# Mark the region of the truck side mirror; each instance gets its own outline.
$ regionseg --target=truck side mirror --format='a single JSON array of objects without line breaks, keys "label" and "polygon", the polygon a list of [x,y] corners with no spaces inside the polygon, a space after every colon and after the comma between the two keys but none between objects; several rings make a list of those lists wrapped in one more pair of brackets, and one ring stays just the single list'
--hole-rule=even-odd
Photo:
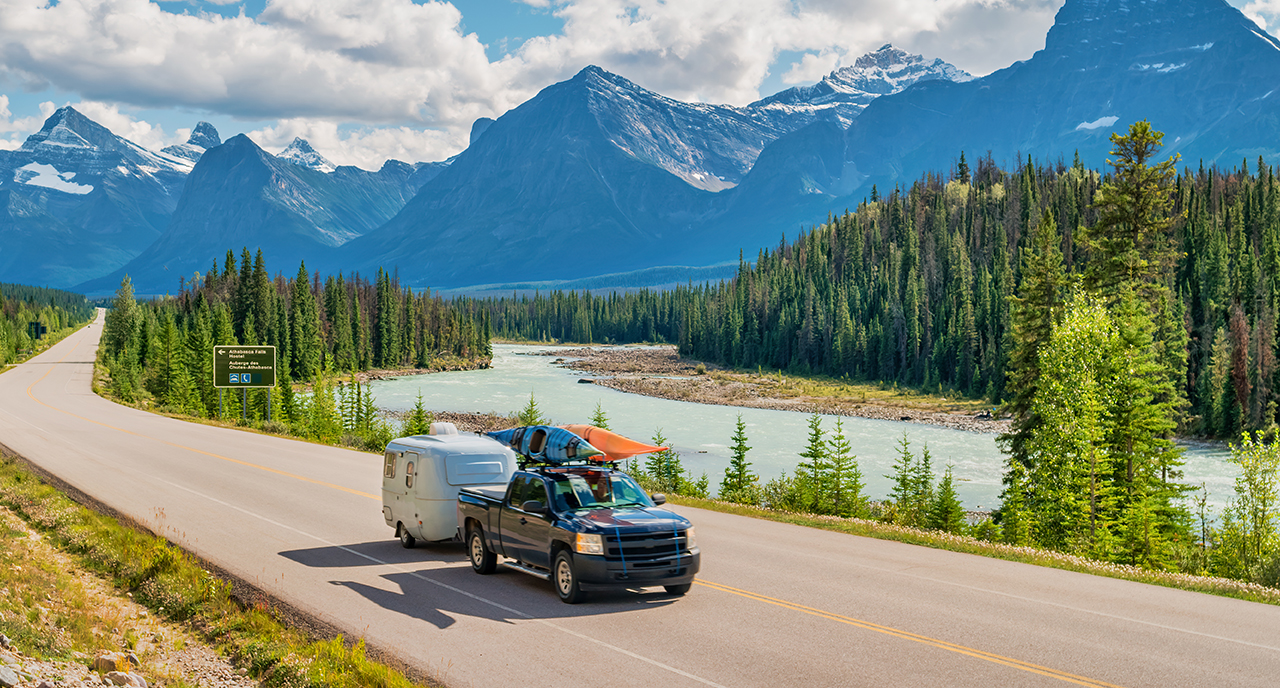
[{"label": "truck side mirror", "polygon": [[547,509],[543,502],[536,500],[527,500],[521,505],[521,509],[526,512],[534,514],[543,514],[547,513]]},{"label": "truck side mirror", "polygon": [[661,505],[665,504],[667,500],[664,494],[660,493],[657,493],[650,496],[655,505]]}]

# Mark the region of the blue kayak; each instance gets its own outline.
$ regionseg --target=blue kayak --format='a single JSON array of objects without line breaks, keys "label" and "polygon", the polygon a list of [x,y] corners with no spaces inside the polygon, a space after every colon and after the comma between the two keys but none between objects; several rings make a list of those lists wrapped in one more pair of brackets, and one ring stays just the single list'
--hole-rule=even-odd
[{"label": "blue kayak", "polygon": [[584,460],[598,457],[604,460],[605,454],[577,435],[565,429],[552,426],[538,425],[517,427],[505,430],[488,432],[487,435],[510,447],[519,454],[530,459],[552,463],[559,463]]}]

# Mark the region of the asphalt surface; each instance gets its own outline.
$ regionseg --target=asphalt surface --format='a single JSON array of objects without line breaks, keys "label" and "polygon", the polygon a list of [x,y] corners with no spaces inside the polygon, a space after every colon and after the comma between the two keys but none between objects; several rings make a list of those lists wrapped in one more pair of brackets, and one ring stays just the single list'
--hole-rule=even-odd
[{"label": "asphalt surface", "polygon": [[1280,611],[1277,607],[680,507],[696,525],[704,569],[690,593],[680,599],[656,590],[594,594],[585,605],[563,605],[546,582],[509,570],[485,578],[471,572],[460,544],[401,549],[380,514],[381,456],[179,421],[113,404],[90,392],[93,360],[101,319],[31,361],[0,375],[0,443],[107,506],[125,514],[268,594],[453,686],[1007,686],[1011,685],[1268,686],[1280,685]]}]

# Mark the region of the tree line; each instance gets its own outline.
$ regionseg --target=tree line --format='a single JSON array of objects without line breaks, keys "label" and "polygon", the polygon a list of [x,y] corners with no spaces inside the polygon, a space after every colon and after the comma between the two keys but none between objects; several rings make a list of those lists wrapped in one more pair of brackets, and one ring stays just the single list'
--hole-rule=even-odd
[{"label": "tree line", "polygon": [[[663,341],[677,343],[681,354],[736,367],[764,367],[986,396],[1014,418],[1014,428],[1000,440],[1008,456],[1001,507],[985,535],[1011,543],[1035,545],[1109,561],[1262,580],[1280,567],[1280,538],[1276,532],[1274,446],[1258,439],[1277,436],[1276,324],[1280,268],[1280,196],[1274,170],[1262,160],[1230,170],[1177,168],[1177,157],[1156,164],[1163,136],[1141,121],[1112,138],[1113,168],[1102,174],[1079,164],[1020,162],[1014,171],[999,170],[988,156],[970,170],[963,154],[949,175],[926,175],[908,188],[872,195],[857,207],[740,265],[734,278],[715,284],[602,296],[563,292],[485,301],[499,335],[577,341]],[[1231,459],[1254,472],[1216,522],[1183,482],[1180,451],[1171,439],[1178,433],[1241,439]],[[823,467],[803,453],[795,474],[772,487],[751,482],[767,497],[743,496],[741,479],[721,487],[732,500],[786,504],[810,511],[821,501]],[[890,503],[920,519],[942,488],[898,476]]]},{"label": "tree line", "polygon": [[91,319],[95,310],[83,295],[56,289],[7,283],[0,283],[0,366],[16,361],[25,352],[32,350],[36,343],[29,329],[30,323],[37,322],[45,328],[46,335],[52,339],[60,337],[68,329],[79,325]]},{"label": "tree line", "polygon": [[[380,270],[372,281],[357,274],[322,277],[307,270],[304,262],[293,279],[269,275],[261,249],[252,256],[246,247],[238,260],[229,250],[220,270],[216,260],[208,273],[181,284],[178,295],[138,304],[127,275],[115,298],[104,329],[101,354],[109,374],[110,392],[126,402],[152,400],[174,411],[204,417],[265,419],[269,410],[267,390],[253,390],[243,397],[234,393],[220,396],[213,385],[212,350],[216,344],[276,346],[277,386],[274,395],[277,421],[290,425],[302,436],[324,438],[349,431],[383,437],[364,390],[355,381],[353,373],[373,369],[468,367],[486,366],[491,357],[487,319],[429,294],[402,287],[395,276]],[[292,382],[313,383],[313,394],[302,400],[293,395]]]},{"label": "tree line", "polygon": [[[1036,164],[1031,158],[1004,172],[987,156],[969,167],[963,155],[950,174],[928,174],[908,187],[871,195],[856,207],[741,264],[735,277],[718,283],[603,295],[563,291],[470,302],[470,309],[490,314],[495,337],[544,341],[674,343],[685,356],[743,368],[763,367],[982,396],[997,404],[1009,401],[1010,304],[1025,280],[1020,255],[1034,240],[1034,229],[1046,214],[1055,222],[1064,271],[1080,271],[1094,253],[1080,237],[1099,221],[1094,197],[1111,178],[1075,163]],[[1160,235],[1171,243],[1167,308],[1159,314],[1161,337],[1172,336],[1183,360],[1171,361],[1183,405],[1176,416],[1180,433],[1221,438],[1236,438],[1242,430],[1269,431],[1277,422],[1276,322],[1280,299],[1280,192],[1274,170],[1261,160],[1232,169],[1186,168],[1169,180],[1168,226]]]}]

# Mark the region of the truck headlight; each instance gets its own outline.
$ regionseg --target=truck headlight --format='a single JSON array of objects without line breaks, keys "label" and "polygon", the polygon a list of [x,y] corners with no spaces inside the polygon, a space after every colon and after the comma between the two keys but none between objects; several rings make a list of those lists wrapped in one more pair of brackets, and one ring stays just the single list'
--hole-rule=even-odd
[{"label": "truck headlight", "polygon": [[576,552],[584,554],[604,555],[604,546],[602,534],[590,534],[580,533],[576,535],[575,548]]},{"label": "truck headlight", "polygon": [[689,550],[695,549],[697,546],[694,526],[690,526],[686,532],[687,543],[686,545]]}]

